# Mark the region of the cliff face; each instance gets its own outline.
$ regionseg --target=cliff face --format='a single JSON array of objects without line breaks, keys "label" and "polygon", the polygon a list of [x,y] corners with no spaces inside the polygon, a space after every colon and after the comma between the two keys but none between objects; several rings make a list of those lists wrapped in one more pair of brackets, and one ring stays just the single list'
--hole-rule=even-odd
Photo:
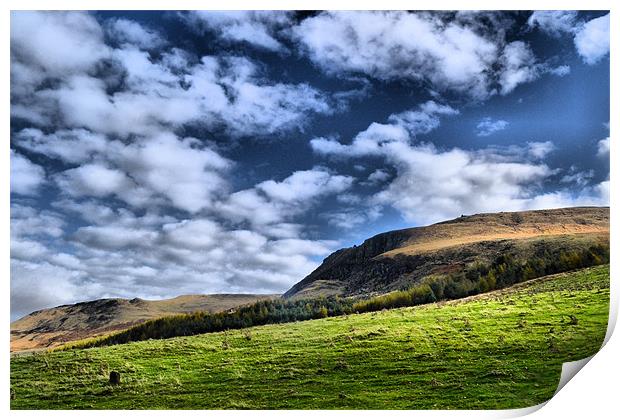
[{"label": "cliff face", "polygon": [[473,262],[490,262],[502,254],[511,253],[525,257],[550,249],[568,250],[599,243],[609,243],[609,208],[595,208],[591,207],[476,215],[464,217],[428,226],[388,232],[377,235],[356,246],[339,250],[327,257],[317,269],[284,294],[287,298],[323,295],[338,295],[349,296],[382,293],[416,283],[425,276],[458,270]]}]

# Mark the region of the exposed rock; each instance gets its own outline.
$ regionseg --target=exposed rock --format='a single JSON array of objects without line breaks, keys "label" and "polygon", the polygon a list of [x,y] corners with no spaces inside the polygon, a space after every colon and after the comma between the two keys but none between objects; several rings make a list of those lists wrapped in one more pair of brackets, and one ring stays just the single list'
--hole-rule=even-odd
[{"label": "exposed rock", "polygon": [[120,385],[121,380],[120,373],[115,371],[111,371],[109,377],[109,383],[112,385]]},{"label": "exposed rock", "polygon": [[466,216],[424,227],[406,229],[382,233],[364,241],[361,245],[339,250],[327,257],[317,269],[285,293],[285,297],[306,297],[322,295],[339,295],[348,296],[381,293],[409,286],[432,274],[441,274],[458,270],[475,261],[490,262],[502,254],[509,253],[528,256],[550,247],[568,249],[609,241],[609,208],[584,207],[535,211],[507,212]]}]

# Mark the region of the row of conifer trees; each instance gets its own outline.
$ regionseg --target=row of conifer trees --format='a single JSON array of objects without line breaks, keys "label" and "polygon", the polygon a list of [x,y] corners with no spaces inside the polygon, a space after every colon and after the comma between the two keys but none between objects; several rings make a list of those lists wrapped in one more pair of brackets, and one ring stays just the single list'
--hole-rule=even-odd
[{"label": "row of conifer trees", "polygon": [[197,313],[166,317],[149,321],[119,333],[95,340],[82,343],[79,347],[88,347],[110,345],[150,339],[159,339],[243,328],[260,325],[292,322],[416,305],[460,298],[507,287],[516,283],[542,276],[602,264],[609,262],[609,245],[595,245],[580,250],[566,251],[545,251],[536,257],[522,260],[510,254],[500,256],[491,264],[473,264],[463,271],[441,276],[429,276],[420,283],[407,289],[365,299],[360,299],[333,297],[323,297],[308,299],[279,299],[265,300],[243,306],[234,310],[215,313]]}]

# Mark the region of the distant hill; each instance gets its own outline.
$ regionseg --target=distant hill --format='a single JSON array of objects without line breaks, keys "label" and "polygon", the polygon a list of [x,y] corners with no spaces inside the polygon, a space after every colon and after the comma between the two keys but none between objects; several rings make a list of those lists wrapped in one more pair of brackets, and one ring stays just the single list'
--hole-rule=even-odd
[{"label": "distant hill", "polygon": [[[535,279],[500,290],[456,300],[411,307],[283,324],[269,325],[161,340],[146,340],[117,346],[67,350],[35,355],[21,355],[10,359],[11,409],[359,409],[512,409],[535,406],[550,399],[556,390],[564,362],[586,358],[595,354],[604,341],[609,315],[609,264]],[[121,387],[107,386],[111,370],[121,374]]]},{"label": "distant hill", "polygon": [[[284,298],[295,299],[337,295],[341,296],[366,297],[408,288],[430,277],[462,272],[475,264],[490,265],[507,256],[513,257],[514,261],[553,260],[559,255],[588,252],[592,246],[609,245],[609,208],[582,207],[548,210],[472,215],[428,226],[381,233],[367,240],[361,245],[339,250],[327,257],[319,267],[284,294]],[[148,320],[192,312],[219,312],[258,301],[278,297],[277,295],[188,295],[166,300],[152,301],[137,299],[103,299],[37,311],[11,324],[11,352],[53,347],[71,341],[88,338],[123,330]]]},{"label": "distant hill", "polygon": [[120,299],[104,299],[67,305],[36,311],[18,320],[11,323],[11,352],[54,347],[67,342],[100,335],[121,330],[145,321],[165,316],[202,311],[209,312],[219,312],[260,300],[278,296],[276,295],[228,294],[214,294],[212,295],[186,295],[164,300]]},{"label": "distant hill", "polygon": [[337,295],[354,296],[378,294],[407,287],[418,282],[426,276],[456,272],[473,263],[488,263],[503,255],[509,254],[522,259],[534,258],[552,250],[572,251],[593,245],[609,243],[609,207],[576,207],[548,210],[498,213],[463,216],[456,219],[427,226],[387,232],[375,236],[365,241],[361,245],[339,250],[328,256],[318,268],[286,292],[284,296],[290,298]]}]

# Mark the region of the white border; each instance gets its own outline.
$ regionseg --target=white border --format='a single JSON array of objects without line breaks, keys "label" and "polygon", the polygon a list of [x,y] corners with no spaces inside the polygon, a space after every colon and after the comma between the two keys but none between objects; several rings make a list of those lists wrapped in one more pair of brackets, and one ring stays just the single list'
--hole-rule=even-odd
[{"label": "white border", "polygon": [[[601,0],[575,1],[528,0],[495,2],[487,0],[472,0],[465,2],[439,0],[425,1],[384,0],[380,1],[333,1],[265,0],[257,1],[229,0],[224,3],[192,0],[134,2],[130,4],[125,0],[93,0],[88,2],[73,0],[44,1],[40,0],[5,1],[1,2],[4,10],[0,17],[0,29],[2,33],[1,54],[3,64],[1,68],[3,84],[1,108],[3,132],[8,143],[10,121],[9,74],[10,10],[40,9],[61,10],[149,10],[234,9],[286,9],[309,10],[338,9],[374,10],[389,9],[440,10],[543,10],[548,9],[611,10],[611,102],[610,115],[620,115],[617,78],[613,76],[619,74],[618,55],[614,48],[618,43],[620,8],[614,8],[614,2]],[[361,413],[352,411],[214,411],[186,411],[181,415],[193,418],[212,417],[234,419],[266,415],[278,419],[328,417],[336,416],[358,420],[359,416],[375,418],[388,415],[392,418],[466,418],[479,419],[516,417],[530,413],[531,418],[538,419],[560,418],[566,419],[609,418],[618,413],[618,380],[620,373],[620,339],[612,333],[617,319],[620,285],[617,279],[617,265],[614,260],[619,245],[615,206],[611,204],[612,296],[609,327],[604,347],[587,363],[587,367],[580,372],[546,404],[518,410],[485,411],[365,411]],[[1,242],[0,267],[2,275],[2,301],[6,352],[1,365],[3,377],[0,393],[3,409],[9,411],[9,359],[8,353],[10,337],[9,240],[9,147],[5,146],[0,152],[0,171],[2,178],[0,189],[2,221],[0,225]],[[9,416],[16,418],[30,418],[40,416],[51,419],[77,419],[85,416],[97,418],[120,415],[141,419],[166,419],[177,414],[167,411],[116,412],[112,411],[10,411]],[[614,139],[611,146],[611,202],[615,204],[618,188],[615,181],[618,158]],[[612,134],[615,127],[615,120],[612,124]]]}]

